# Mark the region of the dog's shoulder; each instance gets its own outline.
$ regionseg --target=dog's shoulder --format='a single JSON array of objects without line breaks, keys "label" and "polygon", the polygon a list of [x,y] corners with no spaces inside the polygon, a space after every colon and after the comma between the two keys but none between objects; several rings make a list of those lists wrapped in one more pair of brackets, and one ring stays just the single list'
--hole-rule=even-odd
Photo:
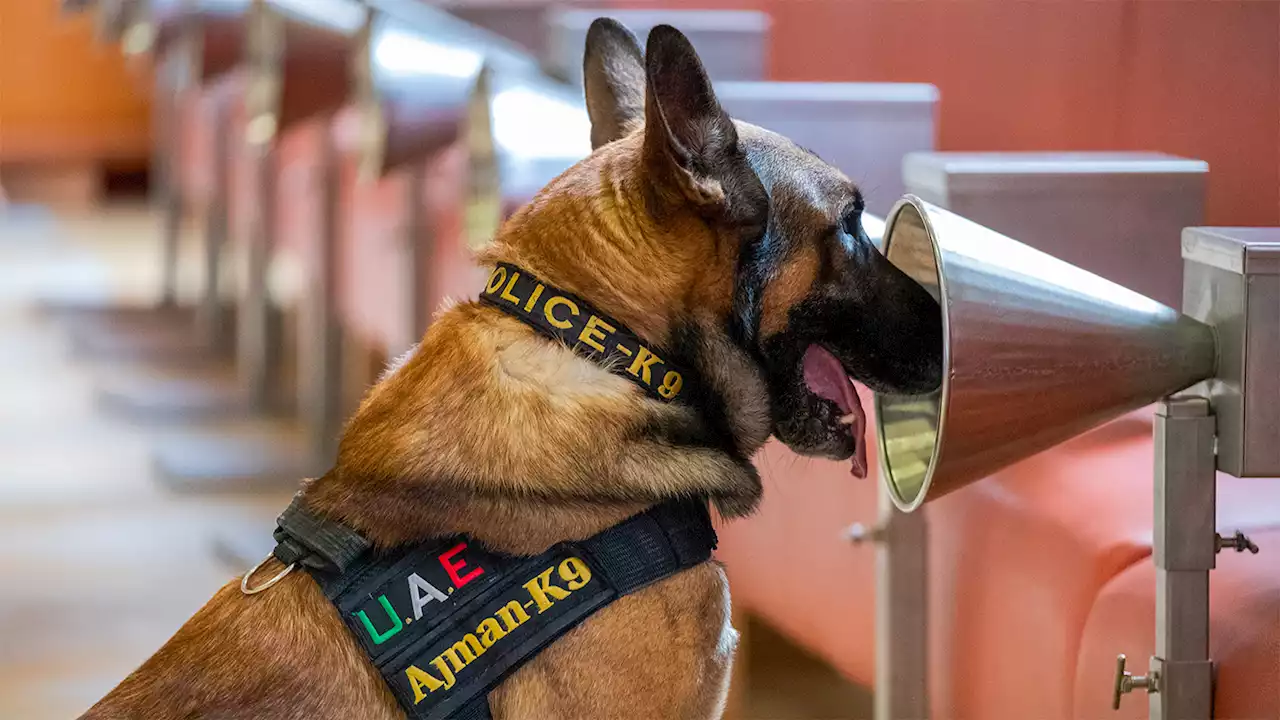
[{"label": "dog's shoulder", "polygon": [[[374,720],[397,720],[403,717],[392,695],[361,652],[316,583],[303,573],[291,573],[269,591],[249,597],[241,592],[238,579],[225,585],[154,654],[79,719],[100,720],[252,717],[258,720],[335,720],[358,717]],[[261,571],[273,575],[282,568],[273,559]]]},{"label": "dog's shoulder", "polygon": [[655,718],[713,718],[721,715],[738,634],[730,625],[730,603],[727,580],[720,565],[711,560],[619,600],[595,613],[589,621],[562,637],[508,679],[489,696],[494,718],[575,717],[648,720]]}]

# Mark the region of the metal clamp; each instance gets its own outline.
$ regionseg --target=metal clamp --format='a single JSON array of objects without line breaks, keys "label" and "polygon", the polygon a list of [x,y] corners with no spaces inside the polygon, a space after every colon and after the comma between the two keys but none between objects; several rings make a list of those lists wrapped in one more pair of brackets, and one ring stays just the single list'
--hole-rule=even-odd
[{"label": "metal clamp", "polygon": [[1233,537],[1225,538],[1219,534],[1215,534],[1215,553],[1220,552],[1225,549],[1233,549],[1239,552],[1243,552],[1247,550],[1252,554],[1257,554],[1259,550],[1258,546],[1255,544],[1245,535],[1241,531],[1237,530]]},{"label": "metal clamp", "polygon": [[1150,694],[1158,693],[1159,672],[1151,671],[1149,676],[1135,676],[1125,671],[1126,658],[1125,654],[1118,654],[1117,661],[1112,706],[1113,710],[1119,710],[1122,695],[1127,694],[1136,689],[1143,688]]}]

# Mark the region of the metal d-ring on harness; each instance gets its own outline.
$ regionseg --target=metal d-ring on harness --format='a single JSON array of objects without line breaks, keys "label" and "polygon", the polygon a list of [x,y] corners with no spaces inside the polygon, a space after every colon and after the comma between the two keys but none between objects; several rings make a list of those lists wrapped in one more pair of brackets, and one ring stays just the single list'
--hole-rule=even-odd
[{"label": "metal d-ring on harness", "polygon": [[243,594],[248,595],[253,595],[259,593],[268,589],[276,584],[293,571],[297,567],[296,563],[292,563],[286,566],[278,573],[266,582],[256,587],[250,587],[249,584],[252,576],[256,574],[266,563],[274,557],[274,554],[270,554],[255,566],[245,573],[241,580],[240,588]]}]

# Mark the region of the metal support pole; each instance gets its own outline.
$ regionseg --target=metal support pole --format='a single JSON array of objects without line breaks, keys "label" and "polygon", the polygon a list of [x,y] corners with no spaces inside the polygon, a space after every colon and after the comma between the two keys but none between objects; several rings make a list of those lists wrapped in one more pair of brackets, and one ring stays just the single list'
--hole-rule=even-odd
[{"label": "metal support pole", "polygon": [[1216,545],[1216,499],[1215,421],[1206,399],[1197,397],[1170,398],[1159,404],[1155,419],[1155,498],[1153,559],[1156,566],[1156,646],[1149,673],[1155,684],[1149,696],[1151,720],[1209,720],[1212,716],[1213,684],[1213,664],[1209,657],[1209,572],[1215,567]]},{"label": "metal support pole", "polygon": [[309,444],[322,462],[330,462],[335,453],[342,420],[341,400],[342,358],[342,331],[338,316],[337,302],[338,228],[341,221],[339,181],[340,163],[330,126],[326,123],[319,164],[315,178],[320,184],[320,211],[322,215],[317,264],[311,268],[310,289],[303,300],[301,354],[306,360],[299,369],[301,375],[299,405],[309,436]]},{"label": "metal support pole", "polygon": [[179,96],[182,91],[179,80],[184,69],[175,67],[187,59],[171,51],[160,59],[154,104],[154,146],[152,154],[152,197],[161,214],[161,252],[162,274],[161,307],[174,307],[177,303],[177,275],[180,232],[183,216],[182,196],[178,179],[181,143],[178,133]]},{"label": "metal support pole", "polygon": [[1213,664],[1209,657],[1209,576],[1222,543],[1216,532],[1216,478],[1215,417],[1206,398],[1187,396],[1166,399],[1158,404],[1154,426],[1155,467],[1153,560],[1156,567],[1156,651],[1146,676],[1134,676],[1124,671],[1125,657],[1119,655],[1113,693],[1113,708],[1119,708],[1122,695],[1141,688],[1149,694],[1149,717],[1153,720],[1211,720],[1213,703]]},{"label": "metal support pole", "polygon": [[274,245],[276,196],[275,192],[276,154],[269,138],[251,137],[246,151],[251,153],[253,192],[252,210],[246,250],[244,298],[239,318],[239,335],[240,371],[246,387],[249,407],[254,413],[266,413],[270,409],[278,365],[277,323],[271,301],[268,275]]},{"label": "metal support pole", "polygon": [[428,280],[425,273],[427,266],[424,260],[434,249],[426,214],[424,197],[426,168],[421,160],[408,169],[405,185],[404,218],[402,228],[405,258],[405,281],[408,325],[404,330],[406,334],[399,342],[392,355],[394,357],[406,352],[420,341],[430,321],[430,316],[426,304]]},{"label": "metal support pole", "polygon": [[230,112],[225,98],[215,98],[214,147],[212,156],[215,164],[212,193],[205,211],[205,236],[204,288],[198,311],[198,325],[201,333],[211,347],[221,350],[231,345],[231,336],[221,299],[220,283],[222,254],[226,246],[229,228],[228,212],[229,208],[228,198],[230,182]]},{"label": "metal support pole", "polygon": [[903,513],[896,510],[886,491],[879,492],[880,525],[884,534],[876,553],[876,640],[874,717],[878,720],[924,720],[929,714],[926,679],[927,669],[927,534],[926,512]]},{"label": "metal support pole", "polygon": [[854,542],[876,542],[875,663],[874,720],[926,720],[929,715],[927,684],[928,643],[927,638],[927,514],[923,510],[904,514],[895,508],[886,490],[880,489],[878,503],[878,522],[870,531],[858,524],[850,528],[847,535]]}]

